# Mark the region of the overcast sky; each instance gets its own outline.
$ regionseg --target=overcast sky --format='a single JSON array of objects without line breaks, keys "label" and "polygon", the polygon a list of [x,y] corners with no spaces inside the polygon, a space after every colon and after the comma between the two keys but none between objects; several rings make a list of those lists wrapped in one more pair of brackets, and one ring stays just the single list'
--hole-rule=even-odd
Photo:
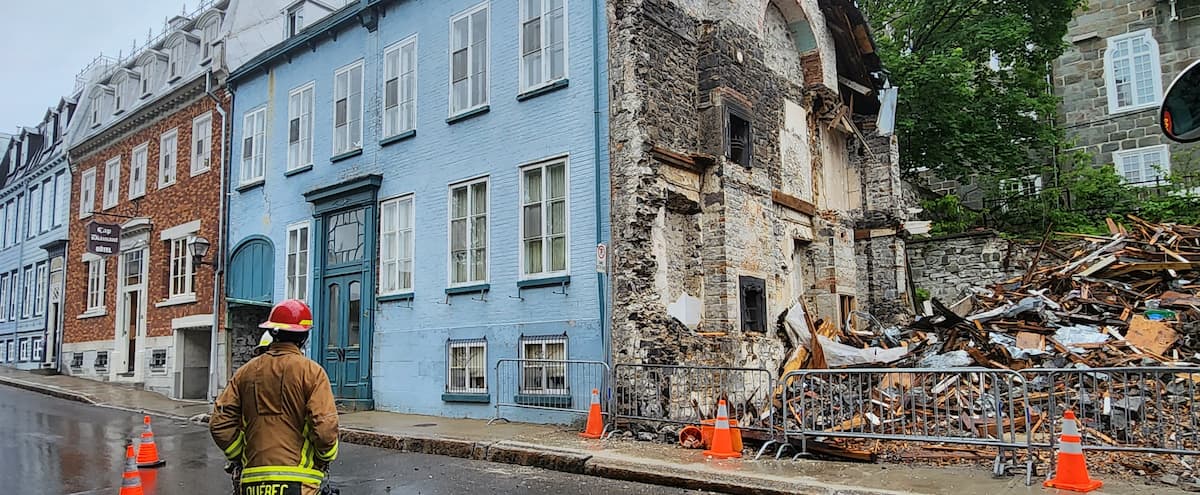
[{"label": "overcast sky", "polygon": [[[136,38],[138,46],[145,43],[149,29],[153,28],[155,35],[162,30],[164,18],[179,13],[184,5],[183,0],[46,0],[20,1],[4,0],[0,15],[0,46],[5,48],[4,70],[0,70],[0,132],[11,133],[19,126],[34,126],[40,121],[46,109],[73,90],[75,76],[101,52],[115,57],[120,52],[128,54]],[[195,9],[198,0],[188,0],[188,11]]]}]

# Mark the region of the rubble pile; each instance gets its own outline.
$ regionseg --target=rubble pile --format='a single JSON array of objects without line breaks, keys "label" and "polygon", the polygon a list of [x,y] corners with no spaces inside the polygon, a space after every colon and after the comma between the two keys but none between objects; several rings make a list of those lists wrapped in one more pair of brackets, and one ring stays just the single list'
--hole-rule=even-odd
[{"label": "rubble pile", "polygon": [[[973,290],[970,295],[948,306],[932,300],[930,313],[904,328],[837,329],[827,322],[812,322],[801,304],[784,317],[784,327],[796,348],[779,376],[798,369],[919,368],[927,373],[826,373],[805,375],[801,380],[781,380],[777,412],[785,428],[831,433],[822,444],[839,457],[860,458],[866,453],[908,462],[987,459],[975,447],[835,438],[837,432],[964,439],[1024,443],[1027,431],[1042,460],[1047,460],[1058,422],[1052,413],[1071,408],[1079,415],[1085,445],[1200,451],[1200,408],[1196,404],[1200,373],[1178,369],[1150,371],[1137,368],[1200,366],[1200,226],[1151,223],[1130,215],[1126,224],[1109,221],[1110,236],[1058,233],[1059,241],[1044,240],[1026,274]],[[1105,453],[1116,467],[1133,461],[1129,453]],[[1192,469],[1183,465],[1137,469],[1146,474]],[[954,374],[953,368],[991,368],[995,373]]]}]

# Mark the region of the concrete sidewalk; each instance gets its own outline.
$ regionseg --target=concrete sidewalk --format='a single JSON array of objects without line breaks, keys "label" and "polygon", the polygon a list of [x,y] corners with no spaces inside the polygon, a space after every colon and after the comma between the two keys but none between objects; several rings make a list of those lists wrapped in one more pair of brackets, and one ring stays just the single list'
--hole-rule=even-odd
[{"label": "concrete sidewalk", "polygon": [[[631,481],[738,494],[896,495],[903,494],[962,495],[1006,495],[1053,493],[1040,487],[1040,479],[1027,488],[1022,475],[993,480],[987,467],[920,467],[892,464],[860,464],[818,461],[732,460],[723,461],[706,459],[699,450],[687,450],[671,445],[622,439],[600,441],[581,439],[575,431],[562,426],[509,423],[488,424],[484,420],[458,419],[372,411],[340,415],[343,441],[398,450],[499,462]],[[171,400],[159,394],[119,385],[65,376],[46,376],[0,367],[0,383],[90,404],[185,419],[203,415],[210,410],[209,404]],[[1093,494],[1146,493],[1176,495],[1188,492],[1160,484],[1130,483],[1106,478],[1104,488]]]}]

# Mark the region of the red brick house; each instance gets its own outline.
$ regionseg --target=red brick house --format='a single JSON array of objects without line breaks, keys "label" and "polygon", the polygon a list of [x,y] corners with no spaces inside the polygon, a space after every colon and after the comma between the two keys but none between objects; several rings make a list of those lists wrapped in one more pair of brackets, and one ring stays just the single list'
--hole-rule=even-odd
[{"label": "red brick house", "polygon": [[[82,119],[70,141],[72,182],[63,355],[64,370],[73,375],[134,384],[178,398],[205,399],[213,389],[211,379],[222,376],[222,359],[214,359],[214,331],[220,332],[222,308],[213,291],[220,278],[210,261],[219,254],[224,142],[230,95],[220,86],[225,73],[220,33],[225,14],[223,1],[192,16],[171,19],[166,33],[125,59],[99,61],[82,93],[78,112]],[[120,226],[113,253],[88,252],[88,227],[93,223]],[[194,258],[192,248],[198,238],[214,247],[205,258]]]}]

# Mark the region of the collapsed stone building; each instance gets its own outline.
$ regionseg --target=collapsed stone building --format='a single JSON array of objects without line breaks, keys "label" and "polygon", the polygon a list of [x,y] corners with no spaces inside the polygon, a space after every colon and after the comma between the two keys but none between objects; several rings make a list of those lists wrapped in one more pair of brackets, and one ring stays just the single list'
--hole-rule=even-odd
[{"label": "collapsed stone building", "polygon": [[863,15],[851,0],[618,0],[609,2],[610,153],[613,261],[613,311],[612,350],[613,362],[762,367],[779,371],[791,345],[778,323],[795,301],[805,300],[814,320],[861,324],[855,312],[868,312],[884,322],[904,319],[912,312],[905,270],[904,225],[907,209],[902,196],[896,139],[876,131],[886,79]]}]

